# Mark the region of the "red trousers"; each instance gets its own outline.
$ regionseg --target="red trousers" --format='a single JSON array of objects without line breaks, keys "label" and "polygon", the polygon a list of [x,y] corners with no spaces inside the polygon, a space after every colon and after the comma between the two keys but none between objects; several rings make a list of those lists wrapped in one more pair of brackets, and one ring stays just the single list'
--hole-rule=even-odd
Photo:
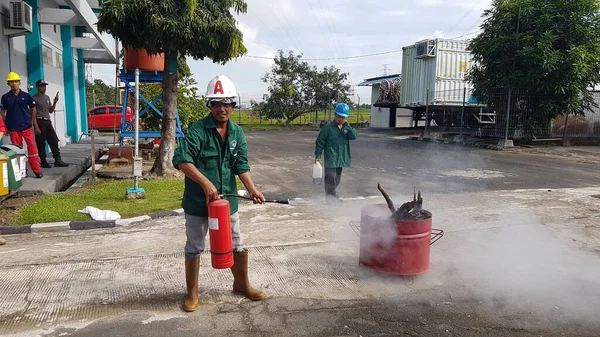
[{"label": "red trousers", "polygon": [[9,131],[8,133],[11,141],[14,145],[23,146],[23,137],[27,145],[28,161],[34,173],[38,173],[41,172],[41,168],[40,161],[36,144],[35,140],[35,136],[32,128],[21,131]]}]

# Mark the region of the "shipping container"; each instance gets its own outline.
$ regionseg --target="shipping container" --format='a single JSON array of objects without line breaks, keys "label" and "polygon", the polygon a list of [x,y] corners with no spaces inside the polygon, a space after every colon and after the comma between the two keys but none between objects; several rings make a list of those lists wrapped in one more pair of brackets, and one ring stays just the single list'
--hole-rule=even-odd
[{"label": "shipping container", "polygon": [[399,106],[416,108],[425,106],[428,100],[430,106],[462,106],[465,86],[467,90],[467,101],[472,88],[464,79],[472,64],[472,56],[467,50],[469,40],[428,39],[403,48],[402,73],[402,84],[400,90],[400,102]]}]

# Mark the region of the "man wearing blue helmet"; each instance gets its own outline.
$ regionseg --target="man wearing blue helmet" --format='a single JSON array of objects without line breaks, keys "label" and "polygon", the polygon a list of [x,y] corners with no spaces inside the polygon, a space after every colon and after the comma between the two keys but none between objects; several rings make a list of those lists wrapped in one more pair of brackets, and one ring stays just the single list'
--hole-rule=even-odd
[{"label": "man wearing blue helmet", "polygon": [[325,159],[323,164],[325,168],[325,191],[327,201],[341,201],[340,197],[336,194],[336,189],[341,180],[341,175],[343,167],[351,167],[350,140],[355,140],[357,137],[357,132],[346,120],[350,113],[350,109],[348,105],[344,103],[339,103],[335,109],[335,116],[334,121],[324,126],[316,139],[315,154],[315,162],[321,162],[321,155],[325,152]]}]

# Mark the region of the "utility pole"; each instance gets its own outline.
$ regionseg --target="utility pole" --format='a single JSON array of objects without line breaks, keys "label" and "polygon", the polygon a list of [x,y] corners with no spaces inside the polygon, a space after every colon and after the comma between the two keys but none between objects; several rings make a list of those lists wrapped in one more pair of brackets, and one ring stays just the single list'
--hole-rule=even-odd
[{"label": "utility pole", "polygon": [[241,125],[241,97],[238,93],[238,124]]},{"label": "utility pole", "polygon": [[135,123],[135,130],[134,137],[135,141],[134,156],[133,168],[134,184],[134,188],[127,188],[126,193],[126,199],[145,199],[145,189],[140,187],[139,186],[139,181],[143,174],[143,158],[139,156],[139,129],[140,123],[139,116],[140,118],[139,111],[140,83],[140,69],[136,67],[135,72],[135,109],[134,111],[135,115],[134,119]]},{"label": "utility pole", "polygon": [[388,74],[388,69],[389,71],[388,66],[390,64],[383,64],[382,74],[383,76],[387,76]]},{"label": "utility pole", "polygon": [[357,123],[358,123],[362,122],[359,120],[361,119],[360,116],[360,97],[357,93],[358,101],[358,114]]},{"label": "utility pole", "polygon": [[[509,87],[508,93],[507,104],[506,116],[505,133],[504,141],[500,141],[501,147],[505,148],[514,146],[512,140],[509,141],[508,138],[510,124],[509,123],[510,119],[511,99],[513,89],[512,82]],[[513,74],[516,69],[516,60],[518,49],[519,35],[520,29],[520,25],[521,7],[519,7],[519,11],[518,16],[516,30],[516,45],[514,53],[513,62]]]}]

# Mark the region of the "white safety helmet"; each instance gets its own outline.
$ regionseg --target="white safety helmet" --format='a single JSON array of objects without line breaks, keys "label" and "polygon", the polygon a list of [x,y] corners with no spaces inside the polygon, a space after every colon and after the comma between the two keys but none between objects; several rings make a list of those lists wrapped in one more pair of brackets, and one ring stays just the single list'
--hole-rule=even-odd
[{"label": "white safety helmet", "polygon": [[209,82],[207,87],[206,96],[208,100],[207,104],[209,107],[211,102],[216,101],[227,103],[236,103],[237,99],[237,92],[234,83],[227,77],[223,75],[219,75],[214,78]]}]

